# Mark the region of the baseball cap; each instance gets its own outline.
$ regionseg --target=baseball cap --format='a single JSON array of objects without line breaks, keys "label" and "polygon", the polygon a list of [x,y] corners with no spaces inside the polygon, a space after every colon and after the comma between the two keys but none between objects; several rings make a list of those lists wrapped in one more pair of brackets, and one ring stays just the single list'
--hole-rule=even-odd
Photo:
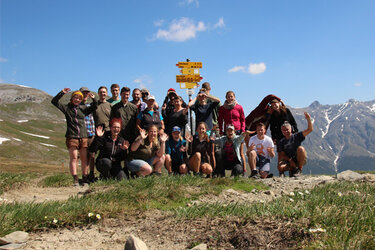
[{"label": "baseball cap", "polygon": [[173,88],[169,88],[168,91],[169,92],[175,92],[177,91]]},{"label": "baseball cap", "polygon": [[234,125],[230,124],[226,127],[226,129],[230,129],[234,130]]},{"label": "baseball cap", "polygon": [[153,95],[149,95],[147,98],[147,100],[156,100],[154,96]]},{"label": "baseball cap", "polygon": [[90,92],[90,90],[86,87],[81,87],[79,90],[82,92]]},{"label": "baseball cap", "polygon": [[181,132],[181,128],[177,126],[175,126],[172,128],[172,132],[177,132],[175,131]]}]

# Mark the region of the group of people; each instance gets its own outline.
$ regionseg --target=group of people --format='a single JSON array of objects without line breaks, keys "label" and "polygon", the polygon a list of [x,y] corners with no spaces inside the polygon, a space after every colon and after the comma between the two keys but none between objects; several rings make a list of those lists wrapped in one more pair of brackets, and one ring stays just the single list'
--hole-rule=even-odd
[{"label": "group of people", "polygon": [[[205,82],[195,98],[186,103],[173,88],[169,89],[161,107],[147,89],[131,89],[113,83],[110,88],[112,96],[108,99],[108,89],[104,86],[99,87],[98,92],[99,100],[86,86],[72,92],[69,103],[62,103],[61,98],[72,90],[65,88],[52,99],[52,103],[64,113],[67,122],[66,143],[70,157],[69,166],[74,185],[79,186],[77,170],[78,161],[80,157],[82,172],[82,183],[95,182],[95,165],[102,178],[115,178],[119,180],[137,176],[160,175],[164,165],[169,174],[186,174],[190,172],[208,177],[225,177],[225,170],[231,170],[231,176],[245,175],[246,171],[246,153],[251,172],[249,177],[260,178],[269,178],[273,176],[270,172],[270,160],[276,155],[273,147],[277,146],[278,170],[280,176],[284,176],[284,172],[289,171],[289,176],[296,176],[302,174],[302,168],[306,161],[306,151],[300,144],[313,129],[310,114],[304,113],[309,127],[300,133],[293,116],[280,98],[272,95],[266,97],[256,109],[245,118],[243,107],[238,103],[234,91],[228,91],[222,106],[218,97],[210,95],[211,83]],[[187,128],[189,110],[195,113],[195,133]],[[271,131],[271,138],[266,135],[268,126]],[[93,102],[87,102],[90,97]],[[129,100],[131,94],[133,100]]]}]

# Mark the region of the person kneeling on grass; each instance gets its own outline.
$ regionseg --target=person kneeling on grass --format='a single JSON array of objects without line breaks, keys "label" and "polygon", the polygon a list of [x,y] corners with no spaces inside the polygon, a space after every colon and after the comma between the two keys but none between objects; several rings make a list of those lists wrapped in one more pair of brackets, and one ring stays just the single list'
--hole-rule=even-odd
[{"label": "person kneeling on grass", "polygon": [[126,179],[127,177],[124,171],[121,166],[121,162],[123,161],[127,151],[129,147],[129,142],[125,140],[120,136],[120,132],[122,127],[122,122],[120,118],[113,118],[110,122],[110,131],[104,132],[103,126],[98,126],[96,129],[96,136],[94,140],[89,149],[90,153],[95,153],[99,150],[100,151],[99,155],[96,160],[96,168],[100,173],[102,178],[106,179],[109,178],[115,178],[119,180]]},{"label": "person kneeling on grass", "polygon": [[150,125],[147,132],[141,128],[140,134],[132,144],[130,148],[129,161],[126,163],[127,169],[139,176],[145,176],[149,175],[153,173],[157,175],[161,175],[161,170],[165,160],[165,143],[168,138],[167,134],[163,133],[160,137],[160,142],[158,139],[158,127],[155,125]]},{"label": "person kneeling on grass", "polygon": [[181,136],[181,128],[175,125],[172,129],[172,135],[166,143],[166,147],[165,166],[169,174],[173,173],[176,174],[186,174],[188,171],[186,164],[184,160],[184,155],[186,151],[186,140],[184,140]]},{"label": "person kneeling on grass", "polygon": [[284,136],[279,142],[277,149],[280,156],[278,166],[280,177],[284,177],[285,176],[284,172],[289,170],[289,177],[296,177],[301,175],[303,166],[306,164],[307,156],[305,148],[301,144],[305,139],[305,137],[313,131],[313,127],[310,115],[306,112],[304,112],[305,118],[308,123],[308,128],[304,131],[292,134],[292,128],[290,122],[284,122],[281,128],[282,132]]},{"label": "person kneeling on grass", "polygon": [[189,162],[189,168],[193,171],[194,175],[201,174],[205,174],[209,177],[215,167],[214,144],[207,134],[207,126],[205,122],[200,122],[197,127],[197,135],[194,136],[194,139],[191,135],[186,138],[189,142],[189,151],[190,155]]},{"label": "person kneeling on grass", "polygon": [[231,124],[229,124],[226,129],[226,135],[219,138],[216,138],[215,143],[219,145],[222,150],[217,152],[215,156],[217,164],[217,174],[222,177],[225,177],[225,170],[232,170],[231,176],[238,176],[246,172],[246,165],[243,161],[241,155],[241,145],[246,135],[252,133],[249,131],[244,132],[240,135],[236,135],[235,127]]},{"label": "person kneeling on grass", "polygon": [[266,135],[266,129],[264,123],[258,123],[256,129],[257,134],[251,137],[249,141],[247,154],[250,167],[251,171],[251,175],[248,177],[259,178],[258,173],[256,169],[258,166],[259,170],[259,174],[261,178],[270,178],[274,175],[270,173],[270,159],[275,156],[274,148],[274,144],[271,138]]}]

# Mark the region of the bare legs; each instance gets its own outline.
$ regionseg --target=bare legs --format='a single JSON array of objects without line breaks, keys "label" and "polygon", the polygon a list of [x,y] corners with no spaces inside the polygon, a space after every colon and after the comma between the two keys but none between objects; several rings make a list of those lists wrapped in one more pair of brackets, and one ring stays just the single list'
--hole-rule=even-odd
[{"label": "bare legs", "polygon": [[189,164],[190,168],[194,173],[198,173],[200,172],[207,175],[211,174],[213,170],[211,165],[207,163],[201,163],[201,154],[198,152],[196,152],[189,160]]}]

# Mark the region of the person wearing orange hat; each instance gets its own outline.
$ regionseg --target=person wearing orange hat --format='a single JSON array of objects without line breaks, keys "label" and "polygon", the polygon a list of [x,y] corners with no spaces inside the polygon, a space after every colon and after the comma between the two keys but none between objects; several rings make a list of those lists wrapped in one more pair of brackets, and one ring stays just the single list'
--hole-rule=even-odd
[{"label": "person wearing orange hat", "polygon": [[51,103],[64,113],[67,124],[67,128],[65,136],[66,138],[66,145],[69,151],[70,160],[69,164],[70,172],[73,176],[74,186],[79,186],[79,182],[77,173],[78,151],[80,156],[81,160],[82,173],[83,179],[87,179],[88,172],[87,149],[88,145],[87,138],[87,132],[84,117],[89,114],[96,110],[97,106],[97,101],[92,93],[89,94],[93,101],[90,107],[82,104],[81,103],[83,99],[83,95],[81,91],[74,91],[71,96],[69,104],[62,104],[60,100],[66,93],[70,92],[70,88],[65,88],[57,94],[52,100]]}]

